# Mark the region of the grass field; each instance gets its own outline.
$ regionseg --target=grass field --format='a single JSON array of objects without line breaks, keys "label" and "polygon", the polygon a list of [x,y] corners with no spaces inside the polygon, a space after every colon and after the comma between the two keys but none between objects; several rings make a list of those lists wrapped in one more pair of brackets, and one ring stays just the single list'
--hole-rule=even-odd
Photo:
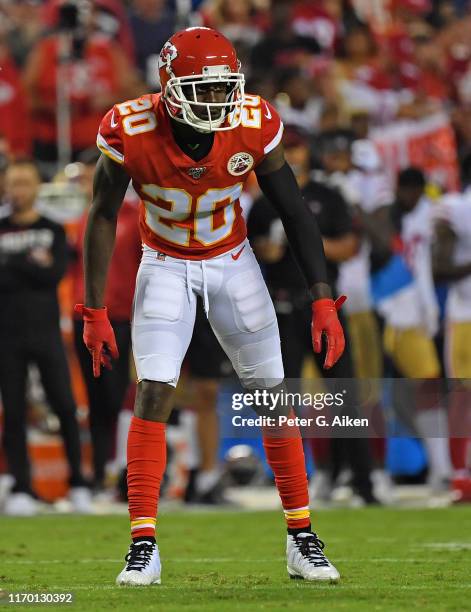
[{"label": "grass field", "polygon": [[[32,519],[0,518],[0,585],[4,591],[74,592],[73,609],[93,612],[103,610],[222,610],[348,610],[471,610],[471,506],[446,509],[419,510],[367,509],[322,512],[314,516],[315,527],[327,544],[327,554],[340,570],[343,579],[335,586],[287,580],[284,555],[285,536],[281,514],[273,512],[233,513],[169,513],[162,516],[159,542],[163,564],[163,585],[143,588],[114,587],[114,579],[121,569],[128,544],[128,524],[125,516],[94,516],[90,517],[45,515]],[[5,607],[23,609],[27,607],[16,605]]]}]

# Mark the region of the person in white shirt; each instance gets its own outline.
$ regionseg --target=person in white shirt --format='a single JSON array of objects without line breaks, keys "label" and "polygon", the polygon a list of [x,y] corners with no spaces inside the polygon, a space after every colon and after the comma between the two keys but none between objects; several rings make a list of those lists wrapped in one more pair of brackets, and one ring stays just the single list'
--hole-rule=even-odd
[{"label": "person in white shirt", "polygon": [[[466,181],[466,166],[464,181],[469,183],[462,193],[446,194],[435,209],[435,237],[433,253],[433,269],[437,281],[447,281],[449,285],[446,307],[445,346],[445,363],[446,375],[453,379],[449,402],[450,452],[454,470],[452,485],[457,497],[460,501],[471,501],[471,479],[469,457],[471,386],[469,382],[471,378],[471,186],[470,181]],[[471,180],[471,166],[469,176]]]},{"label": "person in white shirt", "polygon": [[[395,202],[386,210],[378,210],[370,227],[376,234],[372,256],[372,291],[376,306],[385,321],[384,349],[400,379],[421,379],[420,383],[412,385],[403,380],[397,380],[394,389],[394,407],[413,434],[421,437],[426,447],[429,463],[429,481],[433,491],[440,491],[447,487],[452,470],[448,451],[447,422],[440,390],[441,365],[434,339],[439,323],[439,311],[433,280],[431,258],[431,246],[433,234],[432,210],[433,204],[425,194],[426,180],[421,169],[410,167],[399,173]],[[378,247],[381,242],[383,246],[383,254]]]}]

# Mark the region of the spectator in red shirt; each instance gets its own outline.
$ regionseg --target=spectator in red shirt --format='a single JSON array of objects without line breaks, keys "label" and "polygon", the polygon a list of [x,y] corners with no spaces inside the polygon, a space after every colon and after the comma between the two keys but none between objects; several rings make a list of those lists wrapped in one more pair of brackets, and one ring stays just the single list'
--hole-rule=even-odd
[{"label": "spectator in red shirt", "polygon": [[411,61],[414,51],[414,47],[412,39],[412,35],[425,24],[424,17],[432,8],[431,4],[429,0],[390,0],[388,10],[389,14],[388,25],[382,32],[377,32],[380,45],[383,51],[387,53],[394,64]]},{"label": "spectator in red shirt", "polygon": [[299,0],[293,4],[291,15],[291,27],[295,34],[302,37],[315,39],[324,53],[332,56],[342,34],[342,27],[343,11],[342,2],[338,0],[321,0],[317,2],[313,2],[310,0]]},{"label": "spectator in red shirt", "polygon": [[134,70],[120,46],[94,29],[93,15],[86,23],[81,24],[72,33],[56,32],[42,39],[34,48],[29,57],[25,70],[25,84],[30,97],[32,109],[32,127],[35,158],[42,162],[45,173],[54,173],[55,167],[45,168],[45,164],[53,165],[57,160],[57,87],[59,50],[62,42],[69,47],[69,59],[63,67],[63,81],[67,83],[70,102],[71,124],[71,146],[73,159],[77,159],[80,152],[94,145],[98,126],[103,115],[115,102],[140,95],[142,88]]},{"label": "spectator in red shirt", "polygon": [[1,2],[3,14],[0,20],[4,24],[6,31],[6,39],[11,55],[15,62],[18,68],[22,69],[26,61],[28,55],[34,45],[43,33],[44,27],[41,17],[42,7],[40,3],[34,0],[25,0],[14,2]]},{"label": "spectator in red shirt", "polygon": [[[89,352],[83,342],[83,323],[80,316],[74,319],[75,346],[87,389],[89,404],[89,420],[93,453],[94,487],[97,492],[103,489],[106,463],[110,458],[118,414],[121,409],[130,379],[130,350],[131,334],[130,323],[136,275],[142,252],[138,226],[138,212],[137,197],[130,195],[126,199],[119,213],[115,246],[110,266],[105,295],[105,301],[115,334],[119,352],[119,359],[113,362],[113,370],[104,370],[99,378],[94,378]],[[81,220],[76,249],[77,259],[73,269],[74,287],[74,303],[84,303],[83,263],[83,242],[88,212],[86,212]],[[97,150],[93,149],[84,152],[80,158],[83,164],[83,171],[81,182],[86,197],[91,203],[93,179],[96,162],[99,156]]]},{"label": "spectator in red shirt", "polygon": [[447,78],[448,72],[448,64],[446,56],[443,51],[436,43],[430,34],[424,31],[424,33],[412,39],[414,46],[414,54],[411,62],[404,62],[399,65],[400,86],[412,90],[418,96],[428,98],[432,100],[445,102],[455,96],[451,79]]},{"label": "spectator in red shirt", "polygon": [[[95,24],[98,29],[115,40],[121,47],[130,61],[134,63],[135,57],[135,49],[133,36],[127,16],[125,8],[121,0],[94,0],[94,6]],[[49,29],[56,28],[59,20],[60,6],[65,0],[48,0],[45,4],[42,12],[43,22]]]},{"label": "spectator in red shirt", "polygon": [[0,135],[6,139],[11,154],[18,157],[27,156],[31,153],[31,144],[29,118],[29,111],[20,78],[19,72],[9,52],[7,45],[0,33]]},{"label": "spectator in red shirt", "polygon": [[350,29],[346,34],[338,53],[339,57],[336,63],[335,74],[336,78],[360,82],[374,89],[383,90],[389,89],[393,86],[384,61],[380,58],[374,38],[368,26],[364,24],[357,24]]}]

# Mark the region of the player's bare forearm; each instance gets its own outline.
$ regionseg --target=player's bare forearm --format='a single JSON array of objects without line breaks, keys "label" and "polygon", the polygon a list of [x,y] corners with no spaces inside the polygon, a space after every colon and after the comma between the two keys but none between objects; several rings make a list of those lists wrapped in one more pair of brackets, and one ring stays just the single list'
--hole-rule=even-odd
[{"label": "player's bare forearm", "polygon": [[103,306],[103,298],[109,264],[113,250],[116,233],[117,216],[129,183],[129,177],[122,167],[102,154],[97,164],[94,180],[93,201],[89,214],[85,236],[84,249],[85,293],[85,306],[92,308],[99,308]]},{"label": "player's bare forearm", "polygon": [[306,205],[294,175],[284,157],[282,145],[278,145],[274,150],[267,155],[261,164],[257,167],[256,172],[260,188],[275,208],[280,216],[293,254],[305,278],[313,299],[332,298],[332,293],[328,283],[325,257],[322,239],[316,219]]}]

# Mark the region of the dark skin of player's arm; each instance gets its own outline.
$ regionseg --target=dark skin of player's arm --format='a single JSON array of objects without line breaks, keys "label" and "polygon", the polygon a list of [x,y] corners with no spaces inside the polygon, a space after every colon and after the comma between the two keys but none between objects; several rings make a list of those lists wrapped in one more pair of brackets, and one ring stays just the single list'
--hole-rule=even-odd
[{"label": "dark skin of player's arm", "polygon": [[456,265],[453,261],[453,256],[456,243],[456,236],[449,224],[440,220],[435,227],[435,237],[432,247],[432,266],[435,282],[446,282],[459,280],[471,274],[471,262]]},{"label": "dark skin of player's arm", "polygon": [[[85,305],[90,308],[102,308],[104,293],[109,265],[115,242],[117,219],[130,179],[124,168],[107,157],[103,154],[98,161],[94,179],[93,200],[88,219],[85,237],[84,254],[85,282]],[[153,381],[141,380],[138,384],[134,412],[135,416],[144,419],[159,422],[167,422],[173,405],[172,397],[174,393],[174,388],[167,384]]]},{"label": "dark skin of player's arm", "polygon": [[[282,144],[281,143],[271,151],[257,167],[255,171],[257,178],[264,177],[266,179],[270,174],[279,171],[286,163],[286,161]],[[309,287],[313,300],[325,298],[332,298],[332,294],[330,286],[324,282],[316,282]],[[317,225],[313,216],[312,218],[313,226]],[[289,231],[287,232],[288,242],[290,239]],[[280,214],[281,219],[284,225],[283,215]],[[299,193],[299,189],[296,184],[295,188]]]}]

